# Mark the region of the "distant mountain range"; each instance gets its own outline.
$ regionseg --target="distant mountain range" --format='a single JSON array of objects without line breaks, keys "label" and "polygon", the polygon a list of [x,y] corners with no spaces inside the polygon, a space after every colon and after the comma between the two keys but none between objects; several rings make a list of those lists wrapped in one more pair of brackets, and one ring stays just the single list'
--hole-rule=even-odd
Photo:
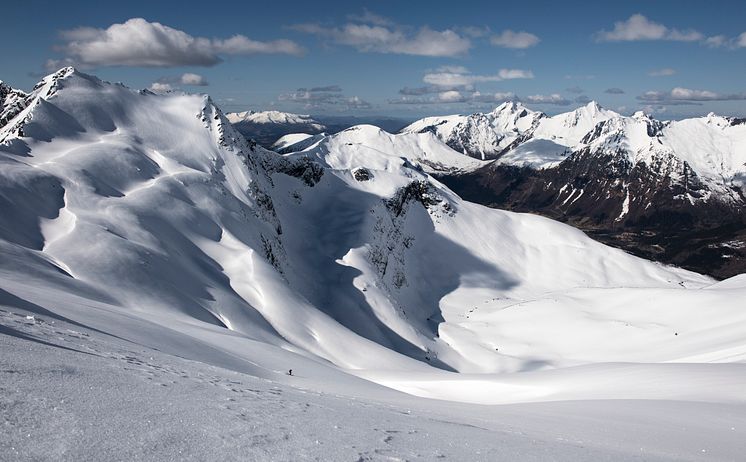
[{"label": "distant mountain range", "polygon": [[538,213],[573,224],[600,240],[623,248],[633,253],[725,278],[746,270],[746,221],[744,194],[746,183],[746,120],[713,115],[676,121],[659,121],[641,112],[627,117],[602,108],[594,102],[572,111],[551,117],[531,110],[518,103],[508,102],[489,113],[425,118],[406,127],[403,132],[432,132],[454,149],[467,155],[488,161],[476,169],[441,175],[441,180],[467,200],[516,211]]},{"label": "distant mountain range", "polygon": [[367,117],[345,116],[306,115],[277,111],[245,111],[241,112],[226,113],[226,117],[241,134],[267,148],[271,147],[275,142],[285,135],[290,134],[305,134],[314,135],[322,133],[333,134],[355,125],[364,124],[370,124],[378,126],[390,132],[396,132],[407,124],[407,120],[388,117],[376,116]]}]

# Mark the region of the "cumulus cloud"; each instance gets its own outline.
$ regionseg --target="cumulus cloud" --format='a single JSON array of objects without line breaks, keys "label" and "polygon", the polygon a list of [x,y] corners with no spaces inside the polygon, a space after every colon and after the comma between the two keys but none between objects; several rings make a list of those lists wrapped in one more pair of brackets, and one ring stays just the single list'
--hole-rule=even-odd
[{"label": "cumulus cloud", "polygon": [[580,94],[584,93],[584,90],[581,88],[577,86],[576,86],[565,89],[567,92],[575,94]]},{"label": "cumulus cloud", "polygon": [[641,14],[634,14],[624,21],[615,22],[612,30],[608,31],[604,30],[600,31],[596,34],[597,41],[629,41],[662,40],[691,42],[705,39],[703,34],[694,30],[681,30],[670,28],[662,24],[654,22]]},{"label": "cumulus cloud", "polygon": [[468,86],[483,82],[496,82],[504,80],[519,79],[530,79],[534,77],[533,73],[527,70],[513,69],[500,69],[496,74],[490,75],[478,75],[470,73],[467,68],[459,67],[460,68],[439,69],[435,72],[425,74],[423,78],[423,82],[433,85],[443,87],[455,87]]},{"label": "cumulus cloud", "polygon": [[526,49],[537,45],[540,41],[539,37],[531,33],[520,31],[516,32],[507,28],[499,34],[491,37],[490,42],[492,45],[506,48],[517,49]]},{"label": "cumulus cloud", "polygon": [[209,85],[208,81],[201,75],[193,73],[185,73],[180,76],[170,76],[160,78],[149,88],[154,91],[166,91],[175,89],[175,86],[181,85],[194,86],[205,86]]},{"label": "cumulus cloud", "polygon": [[533,79],[534,75],[531,70],[511,69],[501,69],[498,73],[499,77],[504,80],[517,79]]},{"label": "cumulus cloud", "polygon": [[299,88],[295,91],[279,95],[278,100],[302,105],[306,109],[336,107],[342,109],[368,109],[372,107],[370,103],[357,96],[345,96],[341,88],[337,85],[324,86],[307,88]]},{"label": "cumulus cloud", "polygon": [[68,61],[84,67],[111,66],[163,67],[180,66],[211,66],[221,62],[221,55],[278,54],[301,55],[303,51],[302,47],[290,40],[256,41],[242,35],[235,35],[226,39],[195,37],[183,31],[155,22],[149,22],[142,18],[132,18],[121,24],[114,24],[105,29],[84,27],[63,31],[59,34],[64,42],[55,49],[65,54]]},{"label": "cumulus cloud", "polygon": [[362,52],[388,53],[439,57],[463,55],[471,48],[471,41],[450,28],[440,31],[432,29],[426,26],[413,31],[374,14],[368,12],[361,15],[347,17],[352,21],[340,26],[325,26],[315,23],[297,24],[289,27],[294,30],[314,35],[339,45],[350,46]]},{"label": "cumulus cloud", "polygon": [[676,70],[671,68],[660,68],[662,69],[657,69],[651,70],[648,74],[649,76],[658,77],[667,76],[671,76],[676,74]]},{"label": "cumulus cloud", "polygon": [[538,104],[548,104],[564,106],[568,105],[572,102],[559,94],[555,94],[545,95],[538,94],[525,97],[527,102]]},{"label": "cumulus cloud", "polygon": [[608,94],[612,94],[616,95],[625,94],[625,91],[622,89],[614,87],[613,87],[605,90],[604,93]]},{"label": "cumulus cloud", "polygon": [[746,100],[746,93],[728,94],[724,94],[706,90],[689,89],[680,87],[676,87],[669,91],[648,91],[637,97],[637,99],[646,103],[654,103],[660,105],[677,105],[698,104],[702,102],[713,101],[729,101]]},{"label": "cumulus cloud", "polygon": [[392,104],[421,104],[468,103],[472,104],[487,103],[501,103],[508,100],[517,100],[516,94],[510,92],[482,93],[475,88],[475,84],[487,82],[497,82],[519,78],[529,79],[534,77],[532,71],[517,69],[501,69],[494,74],[483,75],[473,74],[466,68],[462,66],[442,66],[423,75],[423,82],[427,85],[419,87],[405,87],[398,91],[401,97],[388,101]]},{"label": "cumulus cloud", "polygon": [[207,80],[202,76],[198,74],[192,73],[184,73],[180,78],[180,83],[184,85],[199,86],[207,86],[208,84]]},{"label": "cumulus cloud", "polygon": [[453,90],[442,92],[438,94],[438,99],[443,102],[457,102],[462,101],[462,96],[460,92]]}]

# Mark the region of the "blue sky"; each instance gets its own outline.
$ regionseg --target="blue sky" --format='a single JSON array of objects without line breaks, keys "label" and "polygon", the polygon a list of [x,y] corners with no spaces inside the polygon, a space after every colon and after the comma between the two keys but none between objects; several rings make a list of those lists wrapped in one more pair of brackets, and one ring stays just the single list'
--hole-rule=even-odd
[{"label": "blue sky", "polygon": [[746,2],[729,1],[585,2],[367,2],[338,1],[212,2],[32,2],[4,4],[0,40],[4,45],[0,60],[0,78],[16,87],[30,89],[43,73],[69,63],[107,80],[121,81],[135,88],[175,89],[210,93],[225,111],[275,109],[314,114],[372,114],[408,117],[487,110],[507,99],[519,99],[530,107],[550,113],[567,111],[593,98],[606,107],[628,113],[643,109],[665,119],[716,112],[728,115],[746,115]]}]

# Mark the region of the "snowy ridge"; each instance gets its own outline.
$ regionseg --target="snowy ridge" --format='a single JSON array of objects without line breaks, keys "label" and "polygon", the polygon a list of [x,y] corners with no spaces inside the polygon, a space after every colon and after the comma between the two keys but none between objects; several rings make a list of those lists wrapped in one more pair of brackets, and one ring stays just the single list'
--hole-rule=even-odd
[{"label": "snowy ridge", "polygon": [[305,150],[323,140],[327,135],[324,133],[313,135],[301,133],[291,133],[283,136],[270,146],[272,150],[281,154]]},{"label": "snowy ridge", "polygon": [[642,113],[637,113],[631,117],[618,117],[601,123],[585,136],[582,140],[592,152],[621,154],[633,165],[640,163],[648,166],[663,177],[671,178],[676,183],[693,182],[692,188],[702,190],[698,196],[689,195],[687,199],[691,201],[706,201],[711,198],[738,203],[743,201],[743,197],[737,191],[746,187],[746,124],[739,123],[739,119],[731,119],[711,114],[705,117],[662,122]]},{"label": "snowy ridge", "polygon": [[481,162],[456,153],[431,133],[413,133],[391,134],[373,125],[358,125],[329,136],[316,135],[301,142],[284,147],[283,152],[295,153],[299,156],[313,158],[329,168],[350,170],[356,168],[369,168],[379,170],[403,171],[402,175],[410,175],[411,168],[418,167],[430,172],[464,171],[480,166]]},{"label": "snowy ridge", "polygon": [[417,121],[402,129],[401,133],[414,133],[433,132],[455,150],[484,160],[497,157],[505,150],[522,138],[525,133],[532,131],[545,115],[529,110],[520,103],[512,102],[505,102],[492,112],[487,114],[478,113],[468,116],[457,115],[441,117],[430,117]]},{"label": "snowy ridge", "polygon": [[307,125],[309,129],[320,131],[325,130],[325,126],[314,119],[309,115],[296,114],[278,111],[242,111],[244,112],[227,113],[226,117],[228,121],[234,124],[244,123],[261,124],[286,124],[299,125],[297,124]]},{"label": "snowy ridge", "polygon": [[584,157],[621,156],[633,166],[640,164],[676,184],[682,184],[694,176],[694,186],[703,190],[686,196],[686,200],[694,202],[715,199],[730,203],[744,202],[741,194],[746,176],[746,124],[741,120],[713,115],[677,121],[660,121],[640,112],[628,117],[603,108],[594,102],[569,112],[549,117],[526,108],[519,103],[507,102],[487,114],[478,113],[467,116],[430,117],[420,120],[403,129],[402,133],[432,132],[454,149],[467,155],[481,159],[495,159],[495,165],[526,167],[538,170],[555,168],[570,157]]},{"label": "snowy ridge", "polygon": [[[392,134],[364,124],[324,138],[303,150],[282,156],[245,141],[207,96],[140,93],[69,69],[45,78],[33,93],[35,101],[3,127],[0,148],[0,206],[5,212],[0,223],[0,302],[13,307],[21,301],[131,341],[194,360],[230,367],[273,380],[283,380],[289,367],[303,372],[309,386],[323,391],[334,387],[329,378],[351,374],[420,396],[488,404],[592,398],[692,399],[743,403],[744,395],[734,392],[741,378],[746,320],[741,301],[746,289],[738,280],[716,284],[709,277],[643,260],[593,241],[579,231],[549,219],[486,208],[463,200],[427,173],[445,168],[469,168],[478,161],[454,152],[432,132]],[[680,367],[654,389],[629,387],[631,379],[605,380],[612,362],[653,363],[640,369],[640,378],[657,376],[659,363],[698,361],[702,367]],[[727,362],[715,387],[699,386],[718,361]],[[523,119],[540,120],[527,113],[510,123],[524,124]],[[682,379],[696,385],[677,388]]]}]

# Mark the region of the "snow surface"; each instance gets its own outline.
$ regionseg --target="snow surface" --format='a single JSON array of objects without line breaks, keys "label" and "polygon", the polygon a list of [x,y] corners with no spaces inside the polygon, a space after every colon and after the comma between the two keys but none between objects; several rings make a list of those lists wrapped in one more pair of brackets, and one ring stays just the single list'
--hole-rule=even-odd
[{"label": "snow surface", "polygon": [[564,160],[572,151],[565,145],[559,144],[554,141],[543,139],[531,139],[506,153],[497,160],[495,164],[502,165],[511,165],[521,167],[528,167],[534,169],[542,169],[554,167]]},{"label": "snow surface", "polygon": [[298,133],[291,133],[293,134],[288,134],[281,137],[271,146],[272,150],[279,153],[284,153],[300,151],[313,146],[328,136],[324,133],[313,135]]},{"label": "snow surface", "polygon": [[444,168],[468,168],[478,161],[454,152],[432,133],[393,135],[371,126],[358,126],[325,138],[306,150],[282,156],[247,143],[206,96],[137,92],[67,69],[46,78],[32,93],[30,105],[0,129],[0,319],[2,354],[2,454],[19,454],[24,458],[178,458],[207,459],[219,454],[229,459],[422,459],[521,460],[737,459],[744,451],[746,359],[746,282],[740,277],[717,283],[706,276],[649,262],[595,242],[577,230],[545,218],[490,209],[464,201],[427,174]]}]

